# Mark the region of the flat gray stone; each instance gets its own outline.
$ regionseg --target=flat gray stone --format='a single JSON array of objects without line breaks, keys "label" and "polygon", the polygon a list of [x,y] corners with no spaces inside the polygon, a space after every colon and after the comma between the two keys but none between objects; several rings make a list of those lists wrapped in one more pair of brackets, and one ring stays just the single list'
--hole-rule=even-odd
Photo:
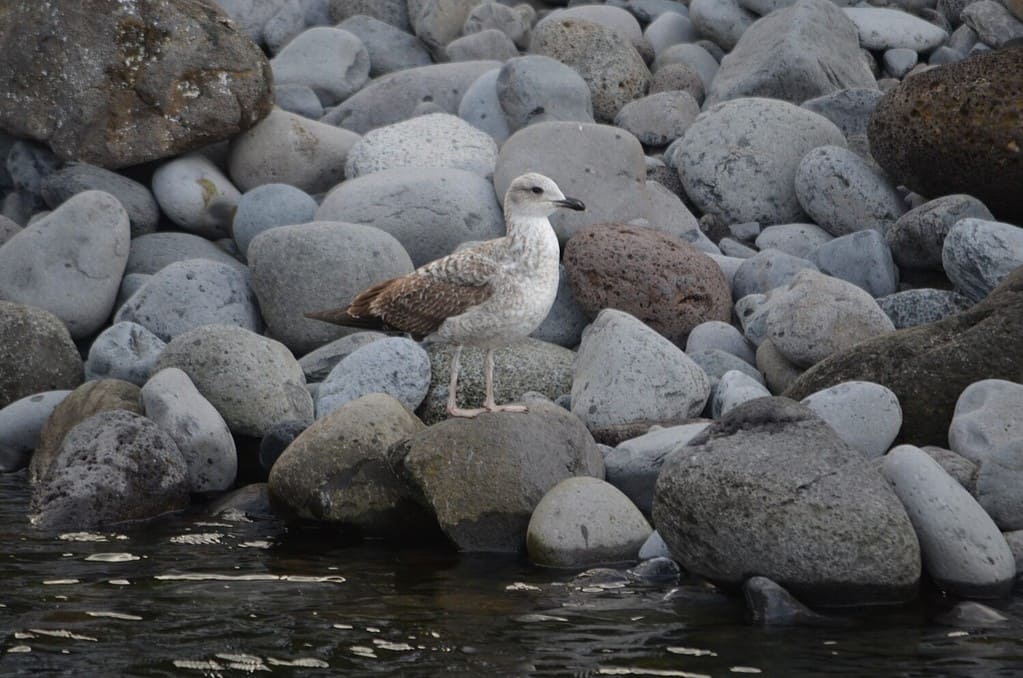
[{"label": "flat gray stone", "polygon": [[857,27],[861,46],[869,50],[882,51],[895,48],[906,48],[921,52],[928,52],[946,41],[949,35],[945,30],[911,14],[894,9],[871,7],[847,7],[842,9]]},{"label": "flat gray stone", "polygon": [[882,456],[889,450],[902,425],[902,411],[897,398],[891,390],[879,384],[861,381],[849,381],[815,393],[800,401],[831,426],[841,439],[868,457],[874,458]]},{"label": "flat gray stone", "polygon": [[303,31],[287,44],[270,63],[273,71],[275,83],[304,85],[312,88],[325,106],[331,106],[344,100],[359,90],[369,78],[370,64],[370,55],[360,39],[346,30],[320,26]]},{"label": "flat gray stone", "polygon": [[865,290],[875,298],[892,294],[898,290],[899,280],[899,272],[885,239],[881,233],[872,229],[866,229],[836,238],[819,246],[813,254],[813,261],[822,273],[850,282]]},{"label": "flat gray stone", "polygon": [[593,109],[589,87],[584,79],[572,68],[548,56],[538,55],[528,55],[510,59],[501,67],[496,80],[497,97],[510,129],[515,131],[534,123],[550,121],[565,121],[594,122]]},{"label": "flat gray stone", "polygon": [[242,254],[247,254],[248,248],[252,240],[263,231],[279,226],[307,223],[313,220],[318,205],[314,199],[302,190],[287,184],[273,183],[261,185],[243,194],[238,201],[238,206],[232,222],[232,236]]},{"label": "flat gray stone", "polygon": [[403,337],[388,337],[361,347],[340,361],[330,372],[320,385],[315,400],[317,419],[321,419],[345,404],[371,393],[381,393],[392,396],[410,411],[414,411],[426,396],[430,386],[431,368],[429,355],[418,343]]},{"label": "flat gray stone", "polygon": [[956,222],[947,235],[942,246],[942,262],[945,273],[963,295],[974,301],[981,300],[996,287],[999,282],[1015,269],[1023,264],[1023,229],[1011,224],[975,218],[967,218]]},{"label": "flat gray stone", "polygon": [[150,377],[166,343],[147,328],[135,322],[123,321],[114,324],[99,334],[92,342],[84,366],[86,380],[113,378],[142,386]]},{"label": "flat gray stone", "polygon": [[997,450],[1023,438],[1023,385],[1000,379],[985,379],[973,383],[964,390],[957,400],[949,431],[949,446],[955,453],[982,465],[987,458]]},{"label": "flat gray stone", "polygon": [[344,30],[356,36],[364,45],[368,53],[370,66],[369,76],[375,78],[393,72],[432,64],[431,56],[425,45],[418,38],[395,26],[379,19],[365,14],[356,14],[337,24],[337,28]]},{"label": "flat gray stone", "polygon": [[7,473],[17,471],[27,466],[30,458],[38,442],[40,431],[54,409],[72,391],[68,390],[53,390],[30,395],[14,401],[0,409],[0,473]]},{"label": "flat gray stone", "polygon": [[877,299],[878,306],[891,318],[896,330],[935,322],[968,309],[973,303],[968,298],[948,290],[918,288],[895,293]]},{"label": "flat gray stone", "polygon": [[213,239],[228,235],[232,216],[236,207],[240,192],[212,161],[200,153],[192,153],[164,163],[154,172],[151,183],[153,192],[163,214],[183,230]]},{"label": "flat gray stone", "polygon": [[[121,203],[129,217],[132,238],[154,232],[157,228],[160,212],[153,194],[145,185],[112,171],[85,163],[72,162],[64,165],[61,169],[46,176],[40,186],[41,193],[50,209],[55,209],[76,194],[89,190],[99,190],[111,194]],[[0,244],[4,240],[0,236]]]},{"label": "flat gray stone", "polygon": [[775,249],[792,256],[806,260],[810,260],[814,251],[820,246],[829,241],[835,237],[815,224],[793,223],[795,224],[780,224],[767,227],[756,237],[755,244],[759,250]]}]

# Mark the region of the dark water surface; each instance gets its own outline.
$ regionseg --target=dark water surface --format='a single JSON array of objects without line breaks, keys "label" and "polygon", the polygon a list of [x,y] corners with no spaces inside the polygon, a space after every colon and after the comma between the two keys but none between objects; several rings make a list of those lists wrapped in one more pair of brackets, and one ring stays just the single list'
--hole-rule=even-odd
[{"label": "dark water surface", "polygon": [[850,628],[766,628],[748,625],[743,604],[693,580],[663,585],[585,585],[572,582],[573,574],[534,568],[519,559],[460,555],[427,549],[397,550],[370,543],[346,545],[331,531],[297,532],[275,522],[213,519],[200,515],[178,516],[132,530],[46,535],[30,528],[24,516],[29,494],[24,473],[0,478],[0,676],[243,676],[247,675],[440,676],[1023,676],[1023,605],[1019,597],[998,607],[1011,621],[988,629],[962,629],[930,622],[942,602],[857,617]]}]

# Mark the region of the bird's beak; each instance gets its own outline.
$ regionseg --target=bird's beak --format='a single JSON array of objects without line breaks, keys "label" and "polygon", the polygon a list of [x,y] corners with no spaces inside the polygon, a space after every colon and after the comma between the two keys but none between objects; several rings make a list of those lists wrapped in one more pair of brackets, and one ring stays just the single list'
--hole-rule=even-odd
[{"label": "bird's beak", "polygon": [[585,211],[585,206],[583,202],[574,198],[566,197],[563,199],[554,201],[555,205],[577,211]]}]

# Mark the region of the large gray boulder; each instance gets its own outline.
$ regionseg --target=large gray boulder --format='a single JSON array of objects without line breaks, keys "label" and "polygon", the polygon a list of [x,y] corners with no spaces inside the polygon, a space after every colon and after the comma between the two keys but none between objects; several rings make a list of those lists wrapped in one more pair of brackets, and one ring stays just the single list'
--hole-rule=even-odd
[{"label": "large gray boulder", "polygon": [[736,407],[666,462],[656,483],[653,511],[654,524],[682,567],[725,587],[737,587],[754,574],[770,577],[807,604],[824,606],[903,602],[915,597],[920,574],[920,549],[911,523],[894,492],[866,458],[838,438],[830,428],[803,405],[781,398],[761,398]]}]

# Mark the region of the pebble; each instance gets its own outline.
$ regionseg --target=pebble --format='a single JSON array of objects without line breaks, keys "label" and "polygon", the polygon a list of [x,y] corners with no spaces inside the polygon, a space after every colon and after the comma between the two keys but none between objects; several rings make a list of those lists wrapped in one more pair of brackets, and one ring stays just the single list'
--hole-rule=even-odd
[{"label": "pebble", "polygon": [[36,447],[41,429],[55,408],[72,391],[64,389],[41,392],[18,399],[0,408],[0,473],[10,473],[26,467],[33,452]]},{"label": "pebble", "polygon": [[345,163],[348,153],[361,137],[349,131],[308,119],[275,107],[266,118],[250,130],[232,140],[228,162],[231,177],[239,188],[246,192],[263,184],[278,183],[287,184],[311,195],[328,191],[343,180]]},{"label": "pebble", "polygon": [[370,64],[370,55],[360,39],[347,31],[329,27],[314,27],[302,32],[287,44],[271,61],[275,83],[304,85],[309,87],[317,94],[324,106],[332,106],[346,99],[360,89],[369,78]]},{"label": "pebble", "polygon": [[444,49],[447,59],[453,62],[479,60],[487,60],[504,61],[519,56],[519,50],[509,37],[502,31],[495,29],[489,29],[465,35],[450,42]]},{"label": "pebble", "polygon": [[948,432],[950,449],[958,454],[981,465],[997,450],[1023,439],[1023,385],[1002,379],[983,379],[968,386],[958,398]]},{"label": "pebble", "polygon": [[772,394],[764,384],[763,378],[758,371],[756,379],[744,370],[730,370],[723,373],[715,385],[712,394],[710,404],[711,416],[715,419],[719,419],[735,408],[749,401],[764,397],[770,397]]},{"label": "pebble", "polygon": [[719,68],[719,62],[703,47],[696,44],[683,43],[669,47],[659,54],[654,64],[654,72],[659,72],[673,64],[677,64],[685,66],[698,75],[702,82],[704,91],[708,91]]},{"label": "pebble", "polygon": [[125,277],[138,274],[151,275],[156,273],[172,263],[193,259],[203,259],[231,266],[243,271],[244,265],[225,251],[209,240],[189,233],[166,231],[163,231],[131,239],[129,253],[125,270]]},{"label": "pebble", "polygon": [[73,338],[80,339],[93,335],[109,319],[129,254],[130,227],[127,213],[115,197],[105,192],[89,190],[75,195],[46,216],[34,222],[9,239],[0,249],[0,298],[50,311],[67,325]]},{"label": "pebble", "polygon": [[162,339],[145,327],[129,320],[115,323],[100,333],[91,343],[84,366],[86,380],[103,379],[118,379],[141,386],[148,380],[166,343]]},{"label": "pebble", "polygon": [[232,226],[232,236],[239,250],[246,256],[251,241],[262,232],[274,227],[295,224],[300,224],[312,221],[318,206],[315,200],[302,190],[286,184],[272,183],[258,186],[246,192],[239,198],[237,210],[234,216]]},{"label": "pebble", "polygon": [[78,193],[90,190],[104,191],[117,199],[128,214],[132,238],[154,232],[157,228],[160,212],[153,194],[145,185],[112,171],[85,163],[71,162],[45,177],[41,182],[40,191],[50,209],[55,209]]},{"label": "pebble", "polygon": [[330,372],[320,385],[316,398],[316,418],[321,419],[345,404],[371,393],[382,393],[392,396],[410,411],[414,411],[426,397],[430,385],[431,373],[430,359],[426,351],[415,342],[403,337],[390,337],[362,346],[341,360]]},{"label": "pebble", "polygon": [[826,422],[844,441],[870,458],[882,457],[889,449],[902,426],[902,411],[897,397],[891,390],[879,384],[862,381],[851,381],[842,383],[810,395],[800,401]]},{"label": "pebble", "polygon": [[690,355],[696,351],[707,350],[720,350],[731,354],[751,365],[755,364],[755,349],[736,327],[727,322],[712,320],[697,325],[688,335],[685,346],[685,352]]},{"label": "pebble", "polygon": [[361,41],[368,53],[369,61],[369,77],[375,78],[389,73],[432,64],[431,56],[425,45],[419,39],[394,25],[365,14],[356,14],[337,24],[337,28],[353,34]]},{"label": "pebble", "polygon": [[814,252],[812,257],[820,272],[852,283],[863,289],[875,298],[895,293],[899,286],[899,270],[895,263],[884,236],[876,230],[866,229],[836,238],[818,247]]},{"label": "pebble", "polygon": [[944,43],[948,38],[948,32],[924,20],[900,10],[874,7],[847,7],[842,9],[857,27],[861,46],[868,50],[883,51],[896,48],[904,48],[926,53]]},{"label": "pebble", "polygon": [[688,93],[698,104],[702,104],[705,98],[705,91],[702,79],[691,67],[681,63],[671,63],[662,67],[655,72],[650,85],[649,94],[672,91],[682,91]]},{"label": "pebble", "polygon": [[509,37],[515,45],[523,49],[528,46],[529,37],[536,11],[530,6],[526,4],[520,4],[514,7],[496,2],[484,2],[475,6],[470,12],[463,26],[463,33],[467,35],[481,31],[493,29],[499,30]]},{"label": "pebble", "polygon": [[223,418],[217,411],[198,391],[186,374],[178,368],[168,368],[155,373],[141,389],[141,399],[146,416],[162,428],[175,442],[187,466],[187,482],[189,492],[198,493],[222,491],[234,486],[238,463],[234,439]]},{"label": "pebble", "polygon": [[733,50],[746,30],[756,21],[757,17],[744,9],[734,0],[692,0],[689,4],[689,17],[696,29],[703,35],[708,37],[722,48],[729,51]]},{"label": "pebble", "polygon": [[664,146],[681,137],[700,113],[700,106],[689,93],[680,91],[668,91],[649,95],[626,104],[615,117],[614,124],[634,134],[644,146]]},{"label": "pebble", "polygon": [[833,239],[832,235],[815,224],[794,223],[796,224],[779,224],[765,228],[755,239],[755,246],[762,251],[772,249],[780,251],[791,256],[809,261],[818,247]]},{"label": "pebble", "polygon": [[902,329],[935,322],[968,309],[973,304],[968,298],[948,290],[917,288],[894,293],[877,299],[878,305],[891,319],[896,329]]},{"label": "pebble", "polygon": [[241,193],[210,159],[198,152],[175,158],[164,163],[154,172],[152,179],[152,191],[164,215],[183,230],[212,239],[229,235],[230,222]]},{"label": "pebble", "polygon": [[[950,594],[968,598],[1001,598],[1010,592],[1015,576],[1015,564],[1013,555],[999,529],[976,500],[923,451],[911,445],[901,445],[886,455],[882,471],[905,506],[919,539],[924,568],[939,586]],[[935,506],[943,507],[941,511],[934,511]]]},{"label": "pebble", "polygon": [[371,331],[358,331],[330,342],[304,355],[299,359],[299,363],[303,370],[308,383],[317,383],[323,381],[336,364],[362,346],[389,336],[381,332]]},{"label": "pebble", "polygon": [[604,564],[635,560],[640,548],[652,533],[652,529],[637,507],[622,492],[606,481],[589,477],[571,477],[561,481],[546,493],[533,511],[526,532],[527,552],[531,562],[540,566],[577,569]]},{"label": "pebble", "polygon": [[915,50],[906,48],[893,48],[885,51],[882,58],[885,70],[891,77],[899,79],[904,77],[917,65],[919,56]]},{"label": "pebble", "polygon": [[816,265],[811,261],[790,255],[775,249],[766,249],[746,259],[739,265],[732,282],[733,291],[732,296],[737,300],[752,294],[762,294],[790,283],[797,274],[804,270],[818,270]]},{"label": "pebble", "polygon": [[509,127],[513,132],[534,123],[548,121],[568,121],[593,122],[593,107],[589,87],[584,79],[572,68],[550,57],[541,55],[528,55],[510,59],[501,67],[496,81],[497,97]]},{"label": "pebble", "polygon": [[345,162],[345,176],[349,179],[385,170],[410,167],[423,168],[444,168],[470,171],[486,178],[492,176],[497,156],[497,145],[488,134],[477,129],[457,116],[446,113],[435,113],[414,118],[370,131],[351,147]]},{"label": "pebble", "polygon": [[960,293],[974,301],[978,301],[986,296],[1012,271],[1023,264],[1023,229],[1011,224],[975,218],[966,218],[955,223],[948,233],[942,246],[942,263],[946,274]]},{"label": "pebble", "polygon": [[668,340],[629,314],[611,309],[604,309],[585,332],[575,361],[572,385],[572,413],[581,419],[591,430],[622,424],[645,421],[653,422],[676,421],[696,416],[702,411],[710,393],[710,380],[700,367]]},{"label": "pebble", "polygon": [[994,219],[990,211],[977,199],[965,194],[952,194],[931,200],[905,213],[886,231],[885,237],[896,263],[903,267],[939,271],[943,271],[942,247],[947,234],[958,221],[969,217],[990,221]]}]

